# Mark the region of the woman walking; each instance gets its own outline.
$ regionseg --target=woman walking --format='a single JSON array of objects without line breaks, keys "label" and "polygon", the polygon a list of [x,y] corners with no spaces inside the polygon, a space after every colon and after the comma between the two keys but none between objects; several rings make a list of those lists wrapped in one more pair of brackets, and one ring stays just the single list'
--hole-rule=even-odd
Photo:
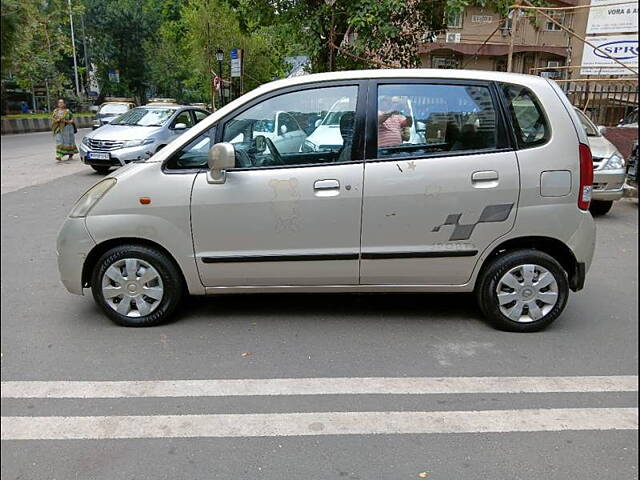
[{"label": "woman walking", "polygon": [[76,132],[76,127],[73,118],[72,112],[67,108],[63,99],[58,99],[57,106],[52,115],[52,131],[56,140],[56,161],[61,162],[64,156],[68,155],[70,161],[74,154],[78,152],[75,142],[74,136]]}]

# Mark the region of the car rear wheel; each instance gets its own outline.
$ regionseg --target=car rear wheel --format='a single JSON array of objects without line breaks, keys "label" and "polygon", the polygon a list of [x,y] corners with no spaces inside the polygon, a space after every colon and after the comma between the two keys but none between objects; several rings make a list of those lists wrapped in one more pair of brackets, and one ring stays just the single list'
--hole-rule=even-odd
[{"label": "car rear wheel", "polygon": [[97,172],[101,174],[106,174],[110,171],[111,167],[109,166],[98,166],[92,165],[92,168]]},{"label": "car rear wheel", "polygon": [[505,254],[490,261],[480,278],[476,290],[477,299],[484,316],[499,329],[518,332],[530,332],[542,330],[555,320],[565,308],[569,292],[567,274],[554,258],[542,252],[534,250],[519,250]]},{"label": "car rear wheel", "polygon": [[124,245],[112,249],[103,254],[94,268],[91,283],[92,293],[96,302],[113,321],[121,326],[138,327],[158,325],[168,320],[178,305],[183,291],[181,274],[176,265],[162,252],[145,246],[135,245]]},{"label": "car rear wheel", "polygon": [[607,214],[611,209],[613,205],[613,201],[599,201],[595,200],[591,202],[589,209],[593,216],[599,216]]}]

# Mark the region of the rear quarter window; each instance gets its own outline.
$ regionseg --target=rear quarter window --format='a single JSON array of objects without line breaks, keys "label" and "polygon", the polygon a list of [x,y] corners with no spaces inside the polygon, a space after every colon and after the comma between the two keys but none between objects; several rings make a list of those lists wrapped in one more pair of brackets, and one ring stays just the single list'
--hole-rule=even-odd
[{"label": "rear quarter window", "polygon": [[501,88],[506,100],[519,149],[535,147],[547,143],[550,137],[550,129],[548,121],[541,104],[531,90],[523,86],[508,84],[502,84]]}]

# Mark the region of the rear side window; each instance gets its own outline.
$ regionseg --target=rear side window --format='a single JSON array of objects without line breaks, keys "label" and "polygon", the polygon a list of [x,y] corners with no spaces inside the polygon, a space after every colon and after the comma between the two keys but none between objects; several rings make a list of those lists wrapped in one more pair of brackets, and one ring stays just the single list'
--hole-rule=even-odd
[{"label": "rear side window", "polygon": [[550,130],[546,117],[543,110],[534,94],[528,89],[522,86],[507,84],[503,84],[502,89],[507,102],[512,121],[515,134],[519,148],[529,148],[544,144],[549,140]]},{"label": "rear side window", "polygon": [[377,136],[378,158],[419,157],[435,155],[467,153],[477,151],[495,150],[499,145],[497,117],[489,87],[471,85],[417,84],[379,85],[377,103]]}]

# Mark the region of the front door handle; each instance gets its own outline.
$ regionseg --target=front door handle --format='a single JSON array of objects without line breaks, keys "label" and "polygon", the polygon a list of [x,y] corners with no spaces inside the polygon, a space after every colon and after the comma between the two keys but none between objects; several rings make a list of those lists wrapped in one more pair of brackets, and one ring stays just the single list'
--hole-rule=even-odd
[{"label": "front door handle", "polygon": [[314,182],[314,194],[320,197],[335,196],[339,194],[340,190],[340,184],[338,180],[332,179],[325,179],[323,180],[318,180]]},{"label": "front door handle", "polygon": [[471,182],[474,187],[479,188],[492,188],[497,186],[499,182],[499,175],[497,171],[491,170],[486,170],[484,171],[479,171],[473,172],[471,178]]}]

